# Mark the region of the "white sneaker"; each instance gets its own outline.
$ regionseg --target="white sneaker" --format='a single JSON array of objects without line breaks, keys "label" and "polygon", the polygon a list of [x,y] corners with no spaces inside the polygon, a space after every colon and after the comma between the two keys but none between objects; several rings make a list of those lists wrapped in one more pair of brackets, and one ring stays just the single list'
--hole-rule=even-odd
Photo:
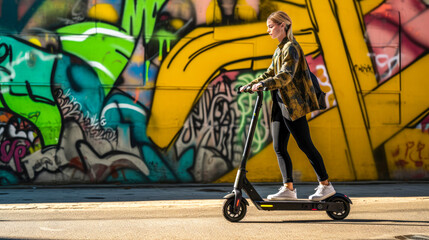
[{"label": "white sneaker", "polygon": [[284,186],[282,186],[277,193],[269,195],[268,195],[267,199],[270,200],[296,200],[297,198],[297,192],[295,188],[293,191]]},{"label": "white sneaker", "polygon": [[329,197],[334,195],[336,192],[334,188],[330,182],[327,186],[320,184],[319,185],[315,190],[316,190],[316,193],[310,196],[309,197],[310,200],[315,201],[320,201],[325,199]]}]

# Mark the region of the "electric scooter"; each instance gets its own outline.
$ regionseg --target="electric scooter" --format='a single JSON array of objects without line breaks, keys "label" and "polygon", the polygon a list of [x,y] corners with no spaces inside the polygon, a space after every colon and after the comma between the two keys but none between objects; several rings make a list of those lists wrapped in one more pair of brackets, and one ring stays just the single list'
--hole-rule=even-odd
[{"label": "electric scooter", "polygon": [[[246,177],[246,165],[250,151],[259,113],[262,105],[263,98],[263,91],[268,91],[266,87],[261,91],[257,91],[258,94],[251,121],[250,126],[243,153],[240,166],[237,172],[236,178],[234,183],[234,187],[232,192],[224,196],[223,214],[226,219],[231,222],[237,222],[241,220],[245,217],[249,203],[242,195],[242,191],[243,189],[258,210],[266,210],[270,211],[275,210],[299,210],[322,211],[326,211],[327,215],[334,220],[343,220],[348,216],[352,202],[345,194],[338,193],[322,201],[299,200],[275,201],[267,201],[262,198],[255,189]],[[250,92],[249,88],[244,91]]]}]

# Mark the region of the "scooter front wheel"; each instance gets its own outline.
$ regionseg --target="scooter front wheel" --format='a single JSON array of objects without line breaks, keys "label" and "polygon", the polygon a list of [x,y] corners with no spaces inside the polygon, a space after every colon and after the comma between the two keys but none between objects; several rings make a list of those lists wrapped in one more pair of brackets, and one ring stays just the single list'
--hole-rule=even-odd
[{"label": "scooter front wheel", "polygon": [[246,204],[244,201],[240,201],[239,204],[238,208],[236,213],[234,213],[234,197],[232,197],[225,200],[223,206],[223,214],[226,219],[231,222],[237,222],[244,218],[245,214],[246,216],[247,208]]}]

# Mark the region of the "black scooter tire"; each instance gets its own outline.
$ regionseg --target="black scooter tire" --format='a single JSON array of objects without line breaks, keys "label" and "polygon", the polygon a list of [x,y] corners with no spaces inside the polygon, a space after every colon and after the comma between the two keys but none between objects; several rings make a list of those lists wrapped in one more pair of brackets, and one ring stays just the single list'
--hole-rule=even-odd
[{"label": "black scooter tire", "polygon": [[349,214],[350,210],[350,206],[349,202],[345,199],[340,197],[333,197],[328,200],[329,202],[333,202],[342,203],[344,207],[343,211],[339,212],[327,211],[328,216],[334,220],[342,220],[346,218]]},{"label": "black scooter tire", "polygon": [[240,201],[239,204],[239,208],[237,213],[234,213],[234,197],[233,197],[225,200],[223,206],[222,211],[225,218],[227,220],[231,222],[237,222],[241,220],[245,217],[247,211],[247,207],[244,201]]}]

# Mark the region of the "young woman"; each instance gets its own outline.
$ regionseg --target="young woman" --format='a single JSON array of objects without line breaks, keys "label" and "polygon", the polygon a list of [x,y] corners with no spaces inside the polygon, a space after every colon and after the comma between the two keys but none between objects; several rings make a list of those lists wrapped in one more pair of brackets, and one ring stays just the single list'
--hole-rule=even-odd
[{"label": "young woman", "polygon": [[239,90],[243,92],[250,86],[252,91],[258,91],[265,87],[272,91],[271,92],[273,103],[271,123],[273,142],[274,149],[276,153],[284,184],[277,193],[268,196],[268,200],[290,200],[297,199],[297,193],[293,186],[292,169],[292,164],[291,159],[287,151],[287,146],[290,135],[294,137],[299,147],[306,155],[309,159],[318,177],[319,185],[316,189],[316,193],[308,197],[310,200],[319,201],[327,198],[335,194],[335,190],[329,181],[322,157],[312,142],[306,116],[306,114],[319,109],[319,105],[311,79],[307,63],[305,59],[303,51],[293,35],[291,18],[284,11],[278,11],[271,14],[267,20],[267,31],[273,39],[278,39],[279,44],[273,56],[272,63],[266,72]]}]

